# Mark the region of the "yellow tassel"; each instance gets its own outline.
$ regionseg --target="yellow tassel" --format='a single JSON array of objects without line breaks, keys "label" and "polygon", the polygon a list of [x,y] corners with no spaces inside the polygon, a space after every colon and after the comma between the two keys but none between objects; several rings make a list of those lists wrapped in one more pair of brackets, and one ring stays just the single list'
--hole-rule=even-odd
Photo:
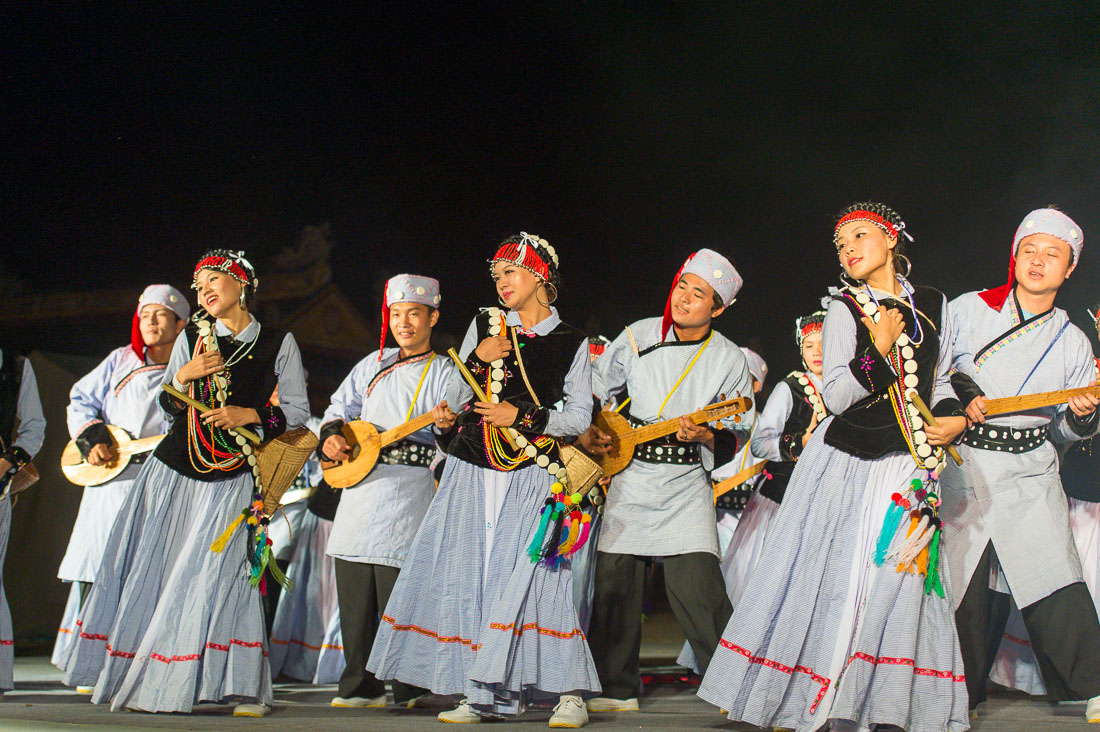
[{"label": "yellow tassel", "polygon": [[226,529],[220,537],[211,545],[210,550],[216,553],[221,553],[224,549],[230,538],[235,531],[243,522],[245,514],[242,512]]},{"label": "yellow tassel", "polygon": [[[918,555],[915,561],[915,573],[923,576],[927,574],[929,555],[929,547],[927,544]],[[928,531],[934,531],[934,527],[930,527]],[[911,567],[912,572],[913,567]]]}]

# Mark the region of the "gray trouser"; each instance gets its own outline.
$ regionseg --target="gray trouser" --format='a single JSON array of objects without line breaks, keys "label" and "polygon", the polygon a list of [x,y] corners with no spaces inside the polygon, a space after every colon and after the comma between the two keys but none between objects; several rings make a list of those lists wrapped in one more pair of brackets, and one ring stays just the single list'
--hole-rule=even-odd
[{"label": "gray trouser", "polygon": [[[593,605],[588,640],[605,697],[624,699],[637,696],[640,684],[639,659],[641,640],[641,616],[646,564],[651,560],[633,555],[597,552]],[[698,660],[701,670],[705,672],[732,612],[717,557],[710,553],[697,552],[663,557],[666,589],[671,608]]]}]

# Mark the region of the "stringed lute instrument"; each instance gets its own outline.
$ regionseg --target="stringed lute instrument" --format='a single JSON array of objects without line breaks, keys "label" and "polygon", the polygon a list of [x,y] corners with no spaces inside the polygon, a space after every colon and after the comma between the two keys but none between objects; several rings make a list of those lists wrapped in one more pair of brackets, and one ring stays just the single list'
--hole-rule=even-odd
[{"label": "stringed lute instrument", "polygon": [[986,400],[986,416],[992,416],[1002,414],[1025,411],[1066,403],[1071,397],[1089,394],[1100,396],[1100,384],[1083,387],[1024,395]]},{"label": "stringed lute instrument", "polygon": [[332,461],[324,459],[321,462],[325,481],[333,488],[346,488],[356,485],[368,475],[377,462],[381,449],[419,431],[433,423],[433,414],[428,412],[397,426],[380,433],[373,424],[360,420],[356,420],[346,423],[341,430],[351,450],[351,457],[345,461]]},{"label": "stringed lute instrument", "polygon": [[[679,427],[679,417],[636,428],[632,428],[627,419],[616,412],[601,411],[594,423],[600,431],[611,436],[610,452],[596,458],[605,475],[614,475],[626,468],[633,458],[634,450],[637,445],[669,435],[677,431]],[[736,422],[741,420],[739,415],[752,409],[753,403],[752,399],[747,397],[739,397],[714,404],[686,416],[688,420],[697,425],[715,421],[734,414]]]},{"label": "stringed lute instrument", "polygon": [[126,469],[135,455],[152,451],[163,440],[164,434],[138,439],[134,439],[123,429],[114,425],[105,426],[113,440],[114,459],[107,463],[99,465],[93,465],[85,460],[75,442],[71,440],[63,450],[61,457],[61,468],[66,478],[74,484],[87,487],[100,485],[114,479]]}]

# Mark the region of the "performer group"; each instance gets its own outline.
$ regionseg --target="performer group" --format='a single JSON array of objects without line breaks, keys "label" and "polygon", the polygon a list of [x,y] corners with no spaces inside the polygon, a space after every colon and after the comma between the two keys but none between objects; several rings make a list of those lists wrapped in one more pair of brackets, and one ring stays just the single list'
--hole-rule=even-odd
[{"label": "performer group", "polygon": [[[794,323],[790,349],[803,363],[755,403],[769,373],[763,358],[717,332],[715,318],[735,318],[742,277],[727,255],[700,248],[673,274],[670,295],[609,341],[563,322],[556,307],[567,255],[540,236],[521,232],[487,249],[488,277],[479,287],[497,302],[474,315],[458,351],[436,352],[431,341],[444,296],[431,272],[396,275],[381,292],[382,342],[347,374],[320,417],[311,418],[302,359],[293,335],[261,323],[254,314],[262,280],[243,252],[212,249],[193,265],[191,297],[167,285],[149,285],[136,305],[130,339],[74,384],[66,418],[72,442],[61,464],[90,474],[58,577],[72,586],[53,655],[67,685],[114,710],[188,713],[199,703],[233,703],[235,716],[262,717],[273,711],[273,677],[339,685],[331,706],[434,708],[441,722],[478,723],[551,707],[550,727],[583,728],[591,713],[630,713],[645,705],[639,660],[646,579],[660,563],[670,607],[687,640],[680,661],[702,677],[698,694],[733,720],[796,732],[962,732],[978,714],[989,679],[1058,701],[1084,700],[1087,721],[1100,723],[1100,468],[1095,459],[1100,358],[1055,300],[1083,256],[1083,231],[1055,207],[1030,211],[1012,236],[1007,283],[950,300],[921,281],[919,252],[900,214],[882,203],[860,202],[838,214],[832,234],[840,278]],[[6,548],[12,511],[43,441],[45,422],[30,361],[0,348],[0,563]],[[13,689],[12,624],[0,583],[0,691]]]}]

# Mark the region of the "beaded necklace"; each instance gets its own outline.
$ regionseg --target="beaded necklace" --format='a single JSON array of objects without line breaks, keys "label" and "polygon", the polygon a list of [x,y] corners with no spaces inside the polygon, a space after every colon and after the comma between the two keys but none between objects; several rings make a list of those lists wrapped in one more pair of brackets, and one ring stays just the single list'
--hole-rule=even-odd
[{"label": "beaded necklace", "polygon": [[[896,561],[898,571],[924,575],[924,592],[945,596],[938,569],[943,524],[938,516],[939,497],[936,491],[939,476],[946,464],[944,448],[929,444],[923,419],[913,401],[919,381],[915,350],[923,341],[923,332],[912,295],[903,284],[915,320],[914,335],[920,334],[920,341],[913,341],[903,330],[885,356],[899,378],[889,385],[888,392],[892,407],[912,458],[925,477],[915,478],[902,490],[893,493],[873,555],[873,560],[877,566]],[[870,288],[858,289],[848,287],[843,295],[858,306],[874,322],[879,322],[878,302]],[[910,522],[906,538],[891,549],[892,543],[908,511]]]}]

